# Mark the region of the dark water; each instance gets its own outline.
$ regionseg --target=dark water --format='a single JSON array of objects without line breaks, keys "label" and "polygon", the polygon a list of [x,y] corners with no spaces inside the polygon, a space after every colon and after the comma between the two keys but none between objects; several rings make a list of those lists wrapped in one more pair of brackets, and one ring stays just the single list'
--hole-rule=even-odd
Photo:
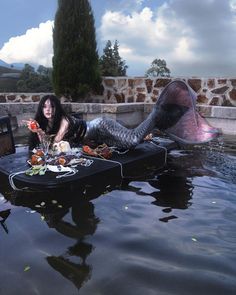
[{"label": "dark water", "polygon": [[87,294],[118,294],[141,294],[236,294],[236,138],[228,138],[202,148],[196,147],[191,150],[176,150],[169,153],[167,169],[159,173],[151,171],[142,178],[123,181],[122,187],[110,188],[102,193],[96,186],[85,192],[76,192],[69,194],[65,191],[55,194],[51,192],[34,194],[13,194],[3,188],[0,197],[0,211],[5,210],[5,221],[0,224],[0,295],[17,294],[44,294]]}]

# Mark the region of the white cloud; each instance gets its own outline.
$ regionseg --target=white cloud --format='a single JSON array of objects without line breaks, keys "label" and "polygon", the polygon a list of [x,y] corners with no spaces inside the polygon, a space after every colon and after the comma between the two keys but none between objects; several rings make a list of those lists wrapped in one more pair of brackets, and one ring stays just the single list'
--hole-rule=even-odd
[{"label": "white cloud", "polygon": [[143,75],[155,58],[165,59],[171,71],[172,75],[187,76],[235,76],[236,60],[235,61],[236,49],[236,45],[235,6],[236,0],[229,0],[225,1],[215,0],[200,0],[196,1],[182,0],[175,0],[167,1],[160,6],[152,7],[145,7],[140,10],[133,11],[129,13],[122,11],[106,11],[102,18],[100,33],[101,38],[104,44],[108,40],[113,41],[117,39],[120,45],[120,56],[127,61],[129,75]]},{"label": "white cloud", "polygon": [[8,42],[4,44],[4,45],[0,50],[0,59],[1,59],[8,63],[15,63],[15,62],[40,64],[46,66],[51,66],[52,64],[53,49],[52,46],[52,35],[53,21],[49,21],[40,24],[37,28],[32,28],[26,31],[27,32],[23,35],[10,38]]},{"label": "white cloud", "polygon": [[143,0],[136,0],[136,1],[138,5],[143,5],[141,4],[145,1]]},{"label": "white cloud", "polygon": [[165,4],[154,11],[147,7],[143,8],[140,12],[134,12],[129,15],[119,12],[106,11],[102,19],[102,24],[100,28],[100,32],[103,41],[118,39],[120,46],[120,54],[126,61],[129,66],[128,72],[132,72],[132,69],[137,68],[137,64],[139,63],[140,67],[139,75],[144,74],[147,69],[155,58],[165,58],[168,64],[176,59],[180,60],[182,55],[189,59],[194,57],[190,47],[195,43],[191,39],[191,30],[187,30],[182,22],[178,20],[167,4]]},{"label": "white cloud", "polygon": [[[107,40],[113,41],[118,40],[120,45],[119,51],[122,58],[126,60],[129,75],[143,75],[155,58],[165,59],[173,76],[235,76],[236,60],[236,0],[200,0],[196,1],[182,0],[166,0],[162,5],[158,5],[159,1],[127,0],[113,1],[115,9],[104,11],[97,37],[101,54]],[[36,28],[28,29],[24,35],[11,38],[0,50],[0,58],[8,63],[19,62],[28,62],[50,66],[53,54],[52,37],[53,21],[47,21]]]},{"label": "white cloud", "polygon": [[191,45],[191,42],[187,39],[189,38],[182,37],[177,43],[175,48],[174,46],[173,57],[172,55],[172,60],[176,59],[181,61],[183,58],[188,61],[194,61],[195,57],[193,53],[190,49]]},{"label": "white cloud", "polygon": [[230,6],[233,11],[236,11],[236,0],[230,0]]}]

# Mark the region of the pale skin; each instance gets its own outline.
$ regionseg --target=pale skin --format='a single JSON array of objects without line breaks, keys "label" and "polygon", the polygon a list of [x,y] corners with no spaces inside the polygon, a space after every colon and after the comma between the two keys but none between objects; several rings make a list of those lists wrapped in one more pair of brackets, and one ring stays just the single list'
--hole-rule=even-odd
[{"label": "pale skin", "polygon": [[[49,127],[52,123],[53,125],[53,122],[55,111],[54,107],[51,104],[50,99],[46,100],[44,105],[43,108],[43,114],[48,121]],[[29,130],[34,133],[38,133],[37,134],[41,143],[43,137],[45,134],[45,132],[39,127],[37,122],[33,119],[30,118],[29,120],[25,120],[24,123],[26,123]],[[69,124],[69,122],[64,118],[62,118],[59,130],[54,138],[54,142],[56,143],[61,141],[64,137],[68,130]],[[32,122],[35,122],[36,126],[38,126],[38,128],[32,129]]]}]

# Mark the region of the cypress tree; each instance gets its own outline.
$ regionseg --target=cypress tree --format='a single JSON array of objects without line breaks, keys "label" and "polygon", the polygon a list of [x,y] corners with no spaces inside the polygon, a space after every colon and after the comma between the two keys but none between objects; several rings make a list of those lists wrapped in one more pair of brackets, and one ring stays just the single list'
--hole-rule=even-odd
[{"label": "cypress tree", "polygon": [[55,17],[53,33],[53,48],[54,52],[53,61],[53,71],[52,75],[54,90],[57,95],[64,95],[75,100],[83,101],[83,100],[89,92],[97,91],[99,89],[101,81],[98,62],[98,56],[95,30],[93,13],[90,4],[88,0],[58,0],[58,8]]},{"label": "cypress tree", "polygon": [[125,76],[126,74],[126,69],[129,67],[125,64],[127,63],[123,60],[122,59],[119,54],[119,44],[117,40],[116,40],[113,47],[113,54],[117,70],[118,77],[119,76]]},{"label": "cypress tree", "polygon": [[113,53],[112,44],[110,40],[108,40],[104,49],[103,50],[103,54],[100,58],[99,63],[100,61],[100,66],[101,72],[103,76],[114,76],[116,75],[115,71],[116,69],[114,60],[113,55]]},{"label": "cypress tree", "polygon": [[103,54],[100,58],[99,60],[101,73],[103,76],[125,76],[126,74],[126,70],[128,67],[125,61],[120,57],[119,52],[119,45],[117,39],[115,42],[113,48],[110,40],[108,40],[104,49],[103,50]]}]

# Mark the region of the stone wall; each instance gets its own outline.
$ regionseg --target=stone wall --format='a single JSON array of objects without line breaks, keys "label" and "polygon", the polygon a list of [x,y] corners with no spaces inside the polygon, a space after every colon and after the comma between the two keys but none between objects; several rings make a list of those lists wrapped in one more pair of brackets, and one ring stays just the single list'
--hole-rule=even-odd
[{"label": "stone wall", "polygon": [[[93,103],[73,103],[68,101],[65,97],[61,98],[63,105],[67,112],[71,114],[75,113],[85,120],[89,120],[101,116],[106,116],[119,121],[124,125],[128,127],[134,127],[141,123],[151,111],[161,92],[168,83],[175,79],[169,78],[156,78],[152,79],[146,78],[114,77],[105,77],[103,81],[104,92],[102,97],[95,97],[92,99]],[[223,133],[228,134],[236,135],[236,79],[232,78],[201,78],[188,78],[183,79],[197,94],[197,107],[202,116],[206,118],[211,125],[221,129]],[[0,96],[0,116],[9,115],[11,118],[12,125],[16,128],[21,125],[22,120],[34,117],[39,101],[46,93],[2,93]]]},{"label": "stone wall", "polygon": [[[168,83],[177,79],[175,78],[147,78],[115,77],[117,78],[109,77],[105,77],[103,80],[104,94],[103,92],[104,99],[106,103],[127,103],[140,102],[151,103],[156,102],[161,92]],[[236,106],[236,78],[180,78],[184,81],[197,93],[197,104],[217,106]]]},{"label": "stone wall", "polygon": [[39,102],[42,97],[47,94],[53,94],[51,93],[0,93],[0,103],[27,103],[34,102],[32,103]]},{"label": "stone wall", "polygon": [[[177,78],[158,78],[130,77],[104,77],[102,83],[104,89],[103,96],[94,96],[85,102],[96,102],[113,104],[116,103],[155,103],[165,86],[171,81],[175,80]],[[202,105],[221,106],[236,107],[236,78],[180,78],[183,80],[197,93],[197,104]],[[47,93],[0,93],[0,103],[6,103],[37,102]],[[61,101],[65,102],[69,100],[62,96]]]}]

